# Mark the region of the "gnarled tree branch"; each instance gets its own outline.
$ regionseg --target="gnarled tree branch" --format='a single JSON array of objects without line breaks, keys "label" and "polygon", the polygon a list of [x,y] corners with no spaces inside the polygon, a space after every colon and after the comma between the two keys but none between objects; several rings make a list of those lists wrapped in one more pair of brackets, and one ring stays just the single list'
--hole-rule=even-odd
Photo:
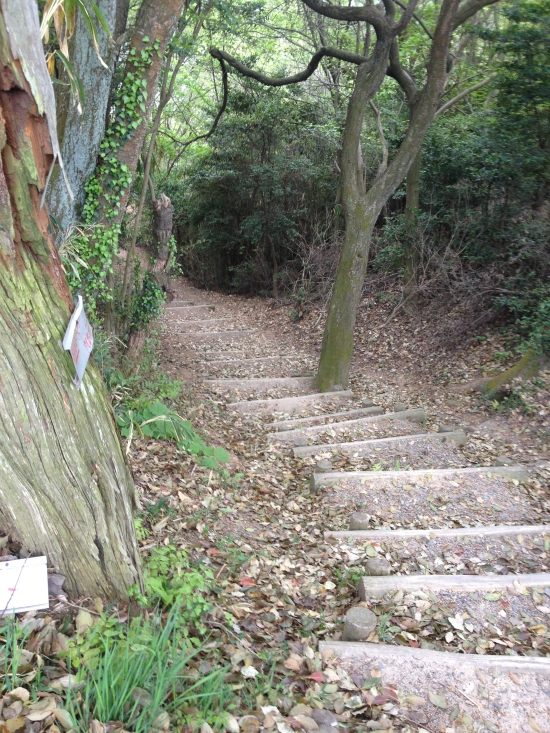
[{"label": "gnarled tree branch", "polygon": [[298,83],[306,80],[314,73],[323,57],[328,56],[358,65],[368,62],[368,59],[360,55],[335,48],[323,46],[312,56],[310,62],[304,70],[288,77],[269,77],[246,66],[226,52],[214,47],[209,50],[212,57],[226,62],[244,76],[254,79],[267,86],[278,87]]}]

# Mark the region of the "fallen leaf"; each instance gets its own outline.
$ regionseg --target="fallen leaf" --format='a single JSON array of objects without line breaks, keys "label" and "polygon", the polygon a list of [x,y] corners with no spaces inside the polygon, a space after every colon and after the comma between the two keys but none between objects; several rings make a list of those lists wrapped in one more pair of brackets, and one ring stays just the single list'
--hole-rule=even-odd
[{"label": "fallen leaf", "polygon": [[447,709],[448,706],[446,698],[443,694],[436,694],[428,691],[428,698],[431,703],[437,707],[443,709]]}]

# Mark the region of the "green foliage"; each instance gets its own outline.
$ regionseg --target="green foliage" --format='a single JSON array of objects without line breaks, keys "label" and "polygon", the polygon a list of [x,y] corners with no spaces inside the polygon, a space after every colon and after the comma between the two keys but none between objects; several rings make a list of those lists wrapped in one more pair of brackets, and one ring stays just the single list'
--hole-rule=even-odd
[{"label": "green foliage", "polygon": [[25,674],[33,669],[24,668],[32,655],[25,650],[25,643],[28,636],[28,629],[21,625],[13,613],[4,617],[0,629],[0,640],[3,644],[0,648],[0,692],[13,690],[26,682]]},{"label": "green foliage", "polygon": [[155,279],[151,272],[146,272],[140,286],[139,281],[139,268],[135,266],[134,275],[136,281],[132,296],[130,323],[130,331],[137,332],[145,329],[148,325],[159,317],[162,311],[162,306],[167,298],[162,288]]},{"label": "green foliage", "polygon": [[224,448],[207,446],[200,437],[193,430],[190,422],[182,418],[174,411],[161,402],[157,400],[140,411],[129,409],[123,409],[117,412],[117,422],[122,436],[131,440],[135,432],[144,437],[148,437],[158,440],[175,440],[179,448],[195,456],[201,465],[207,468],[214,469],[218,467],[219,463],[227,463],[230,459],[230,455]]},{"label": "green foliage", "polygon": [[[337,146],[337,128],[325,118],[321,106],[306,97],[301,87],[278,90],[257,89],[252,83],[247,91],[231,93],[227,111],[214,137],[211,150],[206,149],[191,162],[192,168],[183,181],[172,174],[166,189],[174,205],[176,234],[180,259],[186,272],[203,283],[239,291],[271,291],[276,268],[296,259],[298,243],[311,236],[319,220],[325,220],[333,205],[335,194],[335,182],[333,160]],[[282,289],[291,288],[283,279],[280,283]]]},{"label": "green foliage", "polygon": [[78,653],[87,646],[87,656],[83,657],[81,666],[84,685],[78,692],[68,691],[66,707],[75,720],[79,731],[87,732],[92,720],[118,720],[123,722],[125,729],[137,733],[147,733],[157,727],[161,728],[167,714],[172,719],[181,715],[181,709],[190,705],[196,706],[204,719],[213,718],[219,705],[227,698],[223,683],[223,669],[197,679],[192,676],[188,666],[196,652],[192,650],[182,628],[181,609],[176,604],[168,614],[164,625],[158,614],[146,619],[135,619],[127,627],[113,618],[104,618],[82,636],[73,651]]},{"label": "green foliage", "polygon": [[131,590],[131,594],[142,606],[147,607],[159,605],[167,609],[177,606],[179,615],[179,622],[185,636],[189,636],[189,628],[192,627],[201,634],[205,634],[205,628],[200,619],[210,610],[210,605],[202,594],[209,590],[214,577],[211,569],[203,565],[197,567],[191,565],[186,551],[176,549],[172,544],[154,549],[144,562],[143,572],[144,576],[145,594],[142,594],[136,585]]}]

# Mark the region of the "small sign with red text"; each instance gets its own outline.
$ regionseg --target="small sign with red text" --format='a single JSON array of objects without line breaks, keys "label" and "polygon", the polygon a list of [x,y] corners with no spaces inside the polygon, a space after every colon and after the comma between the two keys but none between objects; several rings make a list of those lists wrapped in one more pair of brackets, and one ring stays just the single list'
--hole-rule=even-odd
[{"label": "small sign with red text", "polygon": [[34,610],[45,609],[49,607],[47,560],[45,556],[36,557],[0,562],[0,616],[9,613],[16,613]]},{"label": "small sign with red text", "polygon": [[71,317],[63,342],[63,346],[65,350],[70,350],[71,355],[76,371],[76,376],[74,382],[77,387],[80,387],[82,380],[93,346],[93,332],[84,311],[82,298],[79,294],[79,301]]}]

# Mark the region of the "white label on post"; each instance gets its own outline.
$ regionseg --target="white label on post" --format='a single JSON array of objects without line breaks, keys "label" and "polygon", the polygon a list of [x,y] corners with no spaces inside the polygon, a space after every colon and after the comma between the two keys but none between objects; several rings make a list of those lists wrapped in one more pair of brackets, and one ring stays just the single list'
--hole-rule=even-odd
[{"label": "white label on post", "polygon": [[26,559],[0,562],[0,616],[6,613],[16,613],[49,608],[47,569],[47,560],[45,556],[26,558]]},{"label": "white label on post", "polygon": [[79,300],[74,312],[71,316],[63,342],[64,349],[70,351],[76,371],[75,384],[79,388],[93,347],[93,332],[84,311],[82,297],[78,295]]}]

